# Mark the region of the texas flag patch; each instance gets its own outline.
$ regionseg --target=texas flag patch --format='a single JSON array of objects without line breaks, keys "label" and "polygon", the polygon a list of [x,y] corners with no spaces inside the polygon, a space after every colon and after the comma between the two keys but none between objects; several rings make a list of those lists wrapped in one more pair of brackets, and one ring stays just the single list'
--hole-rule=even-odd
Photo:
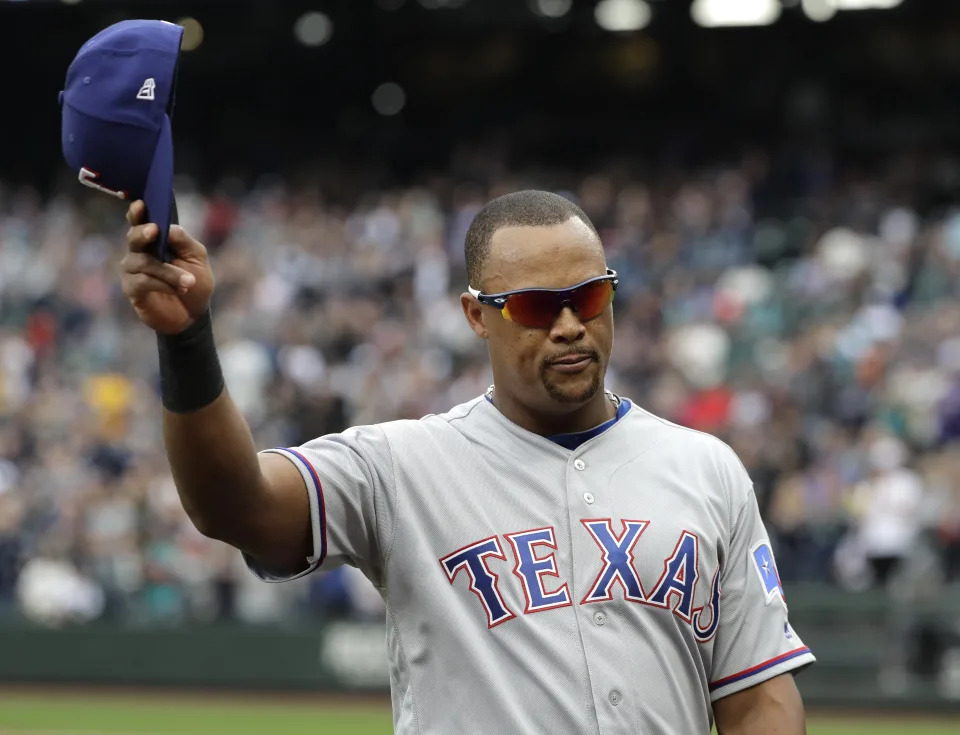
[{"label": "texas flag patch", "polygon": [[752,559],[762,585],[765,591],[765,605],[769,605],[771,601],[778,597],[786,604],[784,592],[775,563],[772,551],[768,542],[764,541],[754,546],[751,551]]}]

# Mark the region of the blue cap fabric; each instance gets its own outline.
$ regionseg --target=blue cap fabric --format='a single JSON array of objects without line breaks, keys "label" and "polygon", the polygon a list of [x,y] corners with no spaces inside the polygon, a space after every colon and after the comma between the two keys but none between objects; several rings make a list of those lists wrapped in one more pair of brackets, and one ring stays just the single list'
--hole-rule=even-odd
[{"label": "blue cap fabric", "polygon": [[171,122],[178,60],[183,27],[168,22],[152,20],[129,20],[114,24],[95,35],[82,46],[68,69],[64,90],[59,94],[62,113],[62,150],[67,164],[76,172],[82,184],[122,199],[143,199],[147,209],[147,221],[155,222],[159,228],[157,256],[167,261],[167,235],[175,214],[173,187],[173,144]]}]

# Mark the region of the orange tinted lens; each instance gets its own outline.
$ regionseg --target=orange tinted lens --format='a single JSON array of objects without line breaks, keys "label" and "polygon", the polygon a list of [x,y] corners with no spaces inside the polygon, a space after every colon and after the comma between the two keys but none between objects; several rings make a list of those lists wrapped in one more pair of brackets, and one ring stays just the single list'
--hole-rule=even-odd
[{"label": "orange tinted lens", "polygon": [[597,316],[611,303],[613,295],[613,286],[611,280],[602,280],[585,285],[573,292],[574,296],[571,300],[577,308],[579,318],[583,321],[591,319]]},{"label": "orange tinted lens", "polygon": [[504,310],[508,318],[517,323],[528,327],[543,329],[551,326],[564,305],[569,302],[574,308],[582,322],[591,319],[601,313],[611,302],[613,294],[613,287],[610,280],[594,281],[570,292],[528,291],[515,294],[508,297],[507,304]]},{"label": "orange tinted lens", "polygon": [[556,294],[540,291],[530,291],[514,294],[508,297],[504,311],[510,320],[527,327],[542,329],[547,328],[551,325],[560,309],[561,301]]}]

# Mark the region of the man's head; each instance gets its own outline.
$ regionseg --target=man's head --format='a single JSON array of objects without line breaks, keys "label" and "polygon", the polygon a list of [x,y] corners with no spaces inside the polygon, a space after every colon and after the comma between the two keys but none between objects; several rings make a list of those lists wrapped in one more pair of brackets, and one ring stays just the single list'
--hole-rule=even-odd
[{"label": "man's head", "polygon": [[[475,217],[466,235],[465,252],[469,286],[487,295],[528,288],[567,288],[607,274],[602,244],[592,223],[579,207],[563,197],[545,191],[529,190],[504,195],[488,203]],[[536,329],[504,318],[498,306],[480,304],[475,296],[467,293],[460,296],[464,312],[474,332],[488,341],[497,395],[519,405],[523,413],[544,417],[566,415],[602,397],[603,381],[612,346],[613,332],[612,308],[608,305],[595,317],[586,319],[569,304],[559,310],[550,326]]]}]

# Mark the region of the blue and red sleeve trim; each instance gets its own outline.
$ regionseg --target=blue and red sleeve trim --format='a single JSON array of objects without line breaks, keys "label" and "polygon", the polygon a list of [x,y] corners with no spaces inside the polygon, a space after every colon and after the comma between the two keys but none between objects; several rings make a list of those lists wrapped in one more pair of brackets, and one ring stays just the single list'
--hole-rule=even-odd
[{"label": "blue and red sleeve trim", "polygon": [[710,684],[709,689],[711,692],[730,684],[741,681],[757,674],[763,671],[795,658],[811,653],[809,647],[804,646],[772,658],[742,671],[722,678]]},{"label": "blue and red sleeve trim", "polygon": [[318,503],[318,510],[320,533],[320,553],[318,558],[315,562],[315,566],[320,566],[325,559],[327,552],[326,511],[322,484],[314,467],[304,455],[294,449],[286,448],[280,448],[281,451],[286,452],[298,459],[308,471],[313,481],[315,491]]}]

